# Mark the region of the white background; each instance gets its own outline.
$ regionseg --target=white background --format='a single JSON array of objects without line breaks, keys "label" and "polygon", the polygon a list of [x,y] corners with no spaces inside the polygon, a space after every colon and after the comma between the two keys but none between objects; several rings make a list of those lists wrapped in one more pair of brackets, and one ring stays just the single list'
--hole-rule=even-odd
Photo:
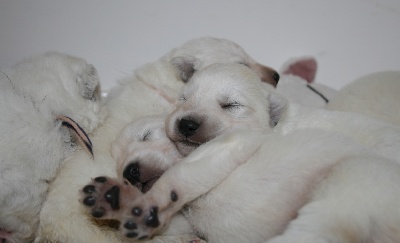
[{"label": "white background", "polygon": [[0,68],[10,67],[25,56],[49,50],[55,50],[82,57],[97,67],[104,91],[115,85],[116,80],[131,74],[134,69],[146,63],[154,61],[170,50],[193,38],[204,36],[212,36],[230,39],[242,46],[256,60],[277,69],[290,58],[301,56],[316,56],[319,65],[316,81],[337,88],[363,75],[380,70],[400,69],[400,0],[233,0],[68,0],[63,1],[53,0],[0,0]]}]

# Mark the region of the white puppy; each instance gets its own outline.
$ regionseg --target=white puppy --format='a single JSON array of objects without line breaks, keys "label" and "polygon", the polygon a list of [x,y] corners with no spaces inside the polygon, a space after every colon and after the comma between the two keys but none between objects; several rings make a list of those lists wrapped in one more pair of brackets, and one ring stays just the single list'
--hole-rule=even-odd
[{"label": "white puppy", "polygon": [[262,79],[271,84],[276,85],[279,75],[272,69],[257,63],[238,45],[228,40],[207,37],[193,40],[173,50],[156,62],[148,64],[140,68],[131,76],[121,81],[119,85],[110,91],[105,104],[111,113],[103,124],[95,132],[91,138],[94,145],[94,162],[83,153],[77,153],[73,158],[69,159],[50,189],[49,195],[41,212],[37,241],[86,242],[90,241],[105,242],[119,242],[120,240],[113,231],[106,228],[100,228],[84,213],[86,209],[79,203],[79,190],[92,178],[102,175],[116,177],[115,163],[111,153],[112,142],[128,123],[144,116],[171,112],[174,108],[181,89],[192,73],[212,63],[224,63],[239,62],[251,67],[258,75]]},{"label": "white puppy", "polygon": [[32,240],[38,225],[40,208],[46,197],[49,185],[54,179],[61,163],[77,149],[77,142],[82,142],[83,148],[91,153],[92,145],[85,132],[91,132],[104,118],[105,114],[100,104],[100,88],[96,69],[82,59],[53,52],[49,52],[44,54],[31,57],[17,64],[11,69],[5,70],[0,73],[0,132],[2,136],[0,143],[0,242],[26,242]]},{"label": "white puppy", "polygon": [[400,71],[383,71],[381,72],[373,73],[359,78],[342,88],[332,100],[326,105],[326,109],[360,113],[397,125],[400,125],[400,109],[398,105],[400,102]]},{"label": "white puppy", "polygon": [[[182,161],[167,171],[146,194],[129,203],[129,207],[123,209],[122,231],[125,236],[135,239],[151,236],[161,231],[177,211],[188,203],[186,215],[198,234],[210,242],[262,242],[280,234],[273,242],[399,242],[400,234],[395,229],[400,222],[400,215],[394,213],[400,207],[400,168],[397,149],[400,143],[400,131],[398,127],[352,114],[324,111],[311,111],[307,114],[300,112],[298,107],[288,104],[259,79],[252,71],[242,65],[228,64],[213,64],[196,73],[184,88],[180,103],[167,124],[167,132],[180,151],[187,154],[199,145],[203,144]],[[251,130],[236,131],[247,127]]]},{"label": "white puppy", "polygon": [[175,146],[170,141],[166,135],[164,127],[166,115],[157,115],[155,116],[148,116],[140,118],[129,124],[123,129],[112,146],[112,154],[117,164],[117,174],[119,178],[124,178],[143,192],[148,191],[154,182],[169,168],[182,159],[182,155],[177,150]]},{"label": "white puppy", "polygon": [[[117,162],[117,178],[113,178],[102,176],[94,178],[91,183],[87,185],[82,189],[81,196],[81,201],[87,209],[88,213],[98,220],[106,221],[111,220],[121,221],[123,217],[123,209],[129,207],[130,202],[139,197],[149,190],[157,179],[170,167],[182,160],[182,156],[177,150],[173,143],[170,141],[165,133],[165,115],[157,115],[140,118],[129,124],[124,128],[112,146],[112,152],[113,156]],[[172,221],[168,228],[165,230],[160,238],[164,242],[188,242],[190,241],[197,242],[201,241],[193,233],[188,223],[179,213]],[[120,225],[120,228],[128,227],[134,227],[128,223],[124,225]]]},{"label": "white puppy", "polygon": [[[180,102],[177,107],[170,115],[166,123],[166,131],[171,140],[175,142],[181,153],[186,155],[199,145],[208,141],[232,128],[247,127],[262,129],[273,129],[284,134],[300,128],[319,128],[337,132],[373,149],[377,152],[386,157],[400,160],[400,151],[395,147],[400,146],[400,128],[396,126],[358,114],[310,108],[287,102],[282,96],[273,91],[273,87],[260,81],[251,70],[234,64],[225,66],[215,65],[208,68],[207,72],[203,72],[185,86],[181,95]],[[219,69],[227,69],[223,72]],[[264,112],[268,112],[267,117]]]}]

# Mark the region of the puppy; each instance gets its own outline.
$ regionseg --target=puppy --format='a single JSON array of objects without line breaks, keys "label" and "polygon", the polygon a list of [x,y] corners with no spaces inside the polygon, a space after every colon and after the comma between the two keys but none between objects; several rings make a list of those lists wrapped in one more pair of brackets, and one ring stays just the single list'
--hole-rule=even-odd
[{"label": "puppy", "polygon": [[[285,100],[279,96],[272,92],[267,92],[273,90],[272,86],[268,84],[262,83],[255,73],[251,70],[243,65],[237,65],[226,66],[226,72],[221,72],[219,68],[207,68],[208,71],[199,74],[185,86],[179,100],[177,107],[169,116],[166,123],[166,131],[169,137],[176,145],[178,149],[183,155],[187,155],[200,145],[210,140],[227,132],[233,128],[244,128],[249,127],[271,131],[278,121],[285,105]],[[240,83],[236,69],[240,71],[240,76],[244,81]]]},{"label": "puppy", "polygon": [[89,241],[108,242],[121,242],[119,236],[112,230],[100,228],[85,214],[86,208],[80,204],[78,191],[93,178],[103,175],[115,178],[117,174],[114,159],[111,154],[112,143],[127,124],[143,116],[169,113],[175,108],[181,89],[193,73],[212,63],[242,63],[252,68],[259,78],[275,86],[279,78],[277,72],[270,68],[256,62],[238,45],[229,40],[207,37],[192,40],[172,50],[159,60],[137,69],[134,74],[120,81],[118,85],[110,91],[105,102],[105,106],[110,112],[108,117],[92,135],[90,140],[97,145],[93,147],[94,161],[87,157],[85,153],[76,153],[73,158],[69,158],[56,180],[52,183],[48,196],[40,215],[40,224],[36,241],[85,242]]},{"label": "puppy", "polygon": [[54,52],[48,52],[27,59],[17,64],[11,69],[5,70],[0,73],[0,114],[0,129],[2,136],[0,143],[0,242],[27,242],[32,240],[38,225],[39,213],[48,191],[49,185],[54,179],[58,170],[64,159],[70,156],[77,150],[80,143],[89,154],[88,159],[92,158],[92,144],[86,133],[92,132],[102,121],[106,114],[100,104],[100,86],[96,69],[82,59]]},{"label": "puppy", "polygon": [[154,115],[140,118],[129,124],[124,128],[112,146],[112,153],[113,157],[117,163],[117,173],[118,177],[128,180],[130,184],[136,187],[144,193],[149,190],[156,180],[169,168],[182,159],[182,156],[168,138],[165,133],[164,124],[166,115]]},{"label": "puppy", "polygon": [[[158,178],[170,167],[182,160],[182,156],[168,138],[165,133],[165,115],[154,115],[140,118],[129,124],[124,128],[112,146],[112,153],[114,158],[117,162],[117,178],[112,178],[103,176],[94,178],[91,183],[85,186],[81,192],[81,201],[85,206],[92,217],[102,220],[113,220],[122,221],[121,208],[126,208],[129,203],[142,195],[149,190]],[[160,240],[164,242],[200,242],[200,239],[194,236],[189,224],[183,216],[178,214],[172,221],[168,228],[164,231]],[[129,223],[119,226],[121,229],[135,227]],[[127,235],[127,237],[132,237],[132,235]],[[141,239],[147,238],[142,236]]]},{"label": "puppy", "polygon": [[391,123],[398,126],[400,125],[400,113],[398,105],[400,102],[400,98],[398,95],[400,92],[400,71],[383,71],[381,72],[373,73],[359,78],[343,87],[333,99],[326,105],[326,109],[358,113],[362,114]]},{"label": "puppy", "polygon": [[202,144],[234,128],[249,127],[266,130],[273,130],[284,134],[300,128],[318,128],[339,133],[348,137],[358,143],[368,146],[385,157],[399,161],[400,153],[395,147],[400,146],[399,127],[362,115],[350,113],[311,108],[288,102],[280,95],[275,92],[272,86],[260,80],[250,69],[236,64],[226,64],[226,66],[220,65],[211,65],[203,72],[188,82],[182,92],[177,107],[168,117],[166,123],[166,132],[170,139],[174,142],[181,153],[186,155]]},{"label": "puppy", "polygon": [[[396,150],[399,144],[400,132],[398,127],[352,114],[323,111],[317,111],[315,115],[308,117],[301,113],[294,116],[294,108],[275,93],[269,85],[264,83],[246,66],[234,64],[213,64],[194,74],[183,90],[180,103],[170,117],[166,127],[170,138],[176,143],[179,150],[190,154],[179,163],[167,170],[146,194],[132,201],[122,209],[122,233],[129,239],[138,239],[155,235],[161,232],[175,213],[187,205],[185,215],[198,234],[210,242],[261,242],[273,238],[270,242],[399,242],[400,236],[394,228],[400,223],[400,216],[392,213],[400,206],[400,192],[398,188],[400,180],[400,167]],[[357,119],[356,126],[347,119]],[[317,114],[321,116],[319,121],[308,120],[317,118]]]}]

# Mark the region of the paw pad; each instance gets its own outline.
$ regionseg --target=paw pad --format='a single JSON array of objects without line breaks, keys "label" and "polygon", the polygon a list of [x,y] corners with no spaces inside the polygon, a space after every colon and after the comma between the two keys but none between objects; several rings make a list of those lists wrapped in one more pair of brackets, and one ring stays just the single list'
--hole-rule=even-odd
[{"label": "paw pad", "polygon": [[118,186],[114,185],[104,194],[104,197],[106,200],[110,205],[113,210],[117,210],[120,208],[119,203],[119,197],[120,189]]},{"label": "paw pad", "polygon": [[158,217],[158,208],[156,207],[152,207],[150,210],[150,212],[148,218],[146,220],[146,225],[153,228],[157,228],[160,224]]}]

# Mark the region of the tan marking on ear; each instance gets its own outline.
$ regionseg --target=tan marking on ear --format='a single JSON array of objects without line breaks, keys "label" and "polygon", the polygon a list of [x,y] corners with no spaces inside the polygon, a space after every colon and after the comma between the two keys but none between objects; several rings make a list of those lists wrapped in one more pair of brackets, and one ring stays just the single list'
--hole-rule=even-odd
[{"label": "tan marking on ear", "polygon": [[274,87],[276,87],[280,78],[278,72],[272,68],[256,63],[256,64],[249,65],[251,69],[256,72],[263,82],[270,84]]}]

